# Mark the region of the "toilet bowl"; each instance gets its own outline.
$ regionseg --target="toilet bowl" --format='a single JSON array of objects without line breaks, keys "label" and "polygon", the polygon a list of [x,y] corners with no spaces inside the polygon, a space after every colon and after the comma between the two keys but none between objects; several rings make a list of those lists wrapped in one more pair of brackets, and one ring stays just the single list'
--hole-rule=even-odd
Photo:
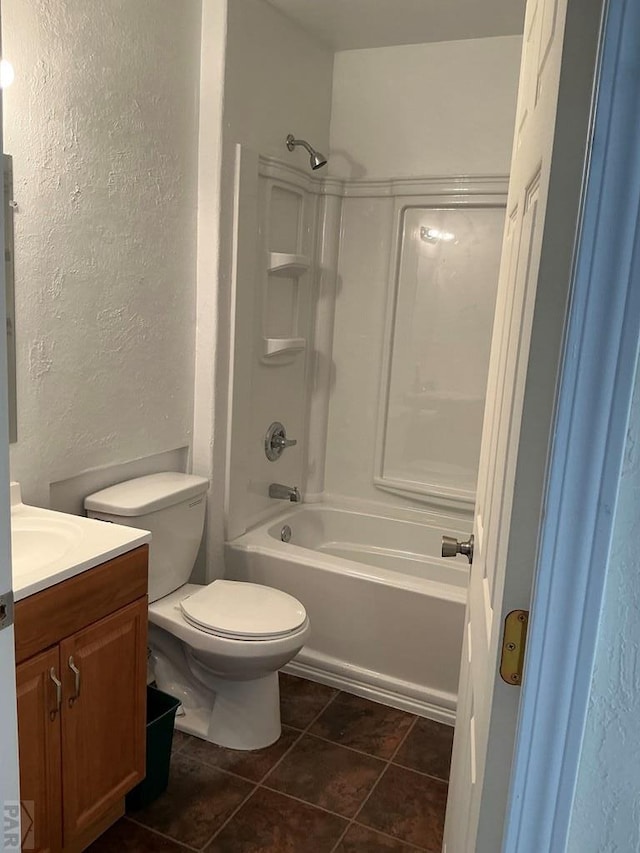
[{"label": "toilet bowl", "polygon": [[86,497],[85,506],[88,516],[152,531],[149,559],[149,640],[151,670],[159,688],[182,700],[182,710],[175,720],[178,729],[226,747],[242,750],[258,749],[276,741],[281,734],[278,671],[299,652],[311,633],[305,609],[298,600],[280,590],[256,584],[219,580],[203,586],[188,583],[202,537],[207,479],[167,471],[121,483]]},{"label": "toilet bowl", "polygon": [[[181,700],[185,714],[175,721],[179,729],[227,747],[237,749],[257,749],[275,742],[281,734],[278,671],[301,650],[310,632],[309,619],[297,600],[277,590],[257,585],[224,581],[215,581],[207,586],[187,584],[149,606],[149,645],[152,651],[152,665],[158,686]],[[246,600],[244,608],[238,606],[237,635],[216,632],[215,626],[197,626],[184,612],[181,606],[197,593],[212,593],[212,599],[222,584],[229,586],[221,600],[236,592],[266,591],[293,601],[300,611],[299,624],[289,631],[285,628],[295,617],[279,623],[274,619],[272,636],[246,634],[253,617],[259,619],[262,612]]]}]

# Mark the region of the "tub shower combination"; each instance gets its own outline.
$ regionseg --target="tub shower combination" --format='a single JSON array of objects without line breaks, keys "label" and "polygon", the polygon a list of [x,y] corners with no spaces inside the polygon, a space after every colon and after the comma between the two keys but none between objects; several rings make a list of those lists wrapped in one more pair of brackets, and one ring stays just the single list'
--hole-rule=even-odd
[{"label": "tub shower combination", "polygon": [[384,703],[448,723],[454,723],[468,570],[467,560],[460,558],[455,561],[439,558],[441,534],[460,536],[460,531],[443,524],[452,520],[434,518],[432,523],[372,514],[321,504],[309,504],[293,508],[227,544],[225,558],[228,578],[274,586],[303,600],[312,626],[311,639],[287,670]]},{"label": "tub shower combination", "polygon": [[507,187],[505,178],[341,179],[319,172],[327,159],[307,142],[288,136],[287,150],[302,146],[310,156],[309,170],[238,147],[232,399],[226,505],[225,577],[258,583],[288,592],[304,604],[310,619],[311,637],[286,670],[451,725],[455,717],[469,565],[465,557],[441,558],[441,536],[467,539],[471,528]]}]

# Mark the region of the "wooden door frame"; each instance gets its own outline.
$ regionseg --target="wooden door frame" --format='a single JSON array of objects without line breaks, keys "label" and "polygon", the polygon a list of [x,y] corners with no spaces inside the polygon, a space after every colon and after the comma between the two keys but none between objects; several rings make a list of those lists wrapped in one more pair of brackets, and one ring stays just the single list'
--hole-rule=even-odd
[{"label": "wooden door frame", "polygon": [[525,673],[503,845],[504,853],[538,853],[566,848],[591,685],[592,672],[623,456],[636,370],[640,332],[640,257],[640,135],[636,109],[640,99],[640,78],[629,73],[640,38],[640,11],[633,0],[608,0],[601,47],[600,77],[594,119],[590,166],[585,186],[560,380],[531,615]]}]

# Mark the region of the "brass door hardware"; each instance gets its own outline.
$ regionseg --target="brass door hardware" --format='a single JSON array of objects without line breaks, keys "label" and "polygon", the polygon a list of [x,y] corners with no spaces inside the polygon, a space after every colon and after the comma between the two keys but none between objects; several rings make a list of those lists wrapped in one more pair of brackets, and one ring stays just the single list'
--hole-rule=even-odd
[{"label": "brass door hardware", "polygon": [[519,686],[522,682],[529,612],[525,610],[515,610],[506,615],[503,637],[500,667],[500,675],[505,682],[513,686]]}]

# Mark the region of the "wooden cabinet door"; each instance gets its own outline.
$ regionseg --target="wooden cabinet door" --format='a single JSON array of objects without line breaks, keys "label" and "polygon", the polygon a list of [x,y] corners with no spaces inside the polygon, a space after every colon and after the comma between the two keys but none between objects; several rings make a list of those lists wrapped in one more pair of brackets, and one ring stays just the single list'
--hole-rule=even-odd
[{"label": "wooden cabinet door", "polygon": [[64,695],[62,723],[64,844],[68,847],[104,817],[145,774],[146,675],[147,601],[146,596],[60,642],[60,662],[63,673]]},{"label": "wooden cabinet door", "polygon": [[58,853],[62,845],[61,762],[61,727],[57,688],[54,679],[60,679],[59,650],[56,646],[18,665],[16,669],[18,729],[20,776],[20,787],[22,806],[22,833],[24,848],[39,853]]}]

